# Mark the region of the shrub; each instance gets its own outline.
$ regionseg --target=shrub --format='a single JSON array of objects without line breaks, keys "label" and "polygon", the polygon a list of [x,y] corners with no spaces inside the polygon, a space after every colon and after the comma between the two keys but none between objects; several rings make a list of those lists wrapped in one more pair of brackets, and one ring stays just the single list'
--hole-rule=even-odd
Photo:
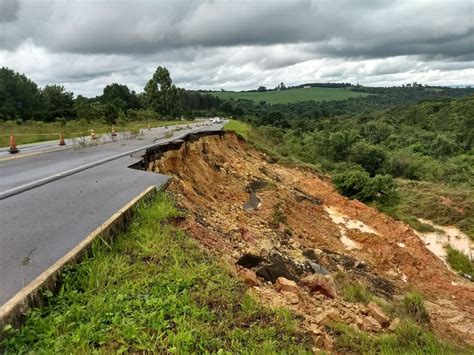
[{"label": "shrub", "polygon": [[336,174],[333,178],[333,182],[339,192],[345,196],[357,199],[363,202],[367,202],[377,200],[385,200],[390,199],[396,196],[395,184],[393,178],[389,175],[376,175],[375,177],[371,178],[367,172],[359,169],[352,169],[350,170]]},{"label": "shrub", "polygon": [[378,173],[383,172],[383,168],[387,159],[387,156],[384,150],[378,146],[371,145],[364,142],[359,142],[353,146],[351,150],[351,160],[356,163],[360,165],[372,176]]}]

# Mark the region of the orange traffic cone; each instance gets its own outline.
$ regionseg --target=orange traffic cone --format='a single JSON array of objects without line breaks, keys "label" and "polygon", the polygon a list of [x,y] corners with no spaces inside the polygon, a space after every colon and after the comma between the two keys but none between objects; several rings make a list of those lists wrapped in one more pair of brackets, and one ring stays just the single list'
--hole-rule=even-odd
[{"label": "orange traffic cone", "polygon": [[112,130],[111,135],[112,137],[116,137],[117,135],[116,131],[115,130],[114,126],[112,126]]},{"label": "orange traffic cone", "polygon": [[10,144],[9,151],[11,154],[20,152],[16,146],[16,141],[14,136],[12,132],[10,136]]},{"label": "orange traffic cone", "polygon": [[60,133],[60,138],[59,145],[62,146],[66,145],[64,138],[64,134],[62,133]]},{"label": "orange traffic cone", "polygon": [[91,135],[91,139],[93,140],[97,139],[96,135],[94,131],[95,130],[91,130],[91,134],[89,135]]}]

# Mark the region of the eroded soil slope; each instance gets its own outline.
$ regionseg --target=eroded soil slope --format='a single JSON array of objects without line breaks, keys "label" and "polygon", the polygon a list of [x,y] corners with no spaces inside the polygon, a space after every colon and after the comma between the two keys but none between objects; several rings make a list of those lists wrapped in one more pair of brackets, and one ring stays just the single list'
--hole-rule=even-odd
[{"label": "eroded soil slope", "polygon": [[414,288],[424,295],[434,329],[443,337],[474,344],[474,291],[472,284],[453,273],[429,251],[411,228],[357,201],[347,199],[335,191],[328,178],[305,169],[285,167],[274,163],[264,154],[249,147],[232,133],[204,137],[164,153],[159,159],[148,162],[148,169],[174,176],[168,188],[175,196],[178,202],[188,213],[183,225],[205,248],[233,266],[236,272],[245,280],[252,292],[266,304],[288,306],[303,317],[305,328],[313,334],[317,348],[332,348],[332,339],[325,332],[324,324],[331,320],[341,320],[361,329],[376,332],[388,331],[396,325],[375,307],[345,302],[333,278],[342,277],[357,280],[381,298],[390,300]]}]

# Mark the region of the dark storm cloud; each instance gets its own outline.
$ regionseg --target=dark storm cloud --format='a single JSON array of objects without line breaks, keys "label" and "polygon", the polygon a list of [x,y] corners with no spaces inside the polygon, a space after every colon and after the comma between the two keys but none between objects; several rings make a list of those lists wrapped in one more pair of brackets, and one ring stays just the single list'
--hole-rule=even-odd
[{"label": "dark storm cloud", "polygon": [[15,21],[18,18],[19,4],[18,0],[0,0],[0,23],[4,23],[11,22]]},{"label": "dark storm cloud", "polygon": [[[446,57],[464,55],[473,49],[473,3],[468,1],[421,3],[374,1],[286,1],[265,1],[261,2],[231,1],[167,1],[153,2],[131,1],[84,1],[28,2],[24,0],[25,8],[20,19],[6,27],[0,37],[6,48],[13,48],[29,37],[37,44],[53,51],[96,54],[143,54],[189,47],[226,47],[242,45],[264,46],[268,45],[298,43],[313,43],[318,54],[342,57],[362,56],[367,57],[380,57],[402,55],[438,54]],[[1,0],[10,9],[18,9],[18,2],[11,0]]]},{"label": "dark storm cloud", "polygon": [[259,84],[274,85],[280,81],[293,82],[324,80],[338,81],[397,82],[415,73],[431,73],[422,78],[436,82],[447,79],[470,78],[474,57],[474,3],[470,1],[386,1],[382,0],[296,1],[167,0],[155,1],[127,0],[20,0],[0,0],[0,65],[9,65],[30,75],[41,83],[50,81],[70,83],[84,92],[93,92],[103,84],[112,81],[122,81],[140,90],[158,64],[169,66],[177,83],[187,87],[199,86],[205,88],[248,88]]}]

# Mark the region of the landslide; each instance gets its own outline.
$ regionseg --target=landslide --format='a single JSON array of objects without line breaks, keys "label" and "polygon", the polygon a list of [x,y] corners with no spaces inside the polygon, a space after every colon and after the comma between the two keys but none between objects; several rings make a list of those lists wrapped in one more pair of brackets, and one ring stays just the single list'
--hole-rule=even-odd
[{"label": "landslide", "polygon": [[193,139],[154,156],[149,156],[146,165],[147,169],[172,176],[168,189],[181,207],[187,211],[186,218],[179,223],[207,250],[231,265],[235,273],[243,279],[251,292],[265,304],[289,307],[303,318],[303,327],[313,334],[315,346],[319,348],[332,349],[332,339],[324,325],[329,321],[338,320],[364,330],[376,332],[388,332],[388,323],[384,325],[379,318],[375,325],[373,321],[376,317],[365,304],[343,300],[338,280],[342,278],[356,281],[368,289],[381,300],[397,300],[406,292],[416,290],[423,295],[431,320],[431,326],[441,337],[465,344],[474,344],[474,294],[472,284],[452,272],[434,255],[428,250],[420,239],[407,224],[397,221],[358,201],[346,198],[336,192],[328,177],[305,168],[284,166],[274,163],[271,158],[249,146],[232,132]]}]

